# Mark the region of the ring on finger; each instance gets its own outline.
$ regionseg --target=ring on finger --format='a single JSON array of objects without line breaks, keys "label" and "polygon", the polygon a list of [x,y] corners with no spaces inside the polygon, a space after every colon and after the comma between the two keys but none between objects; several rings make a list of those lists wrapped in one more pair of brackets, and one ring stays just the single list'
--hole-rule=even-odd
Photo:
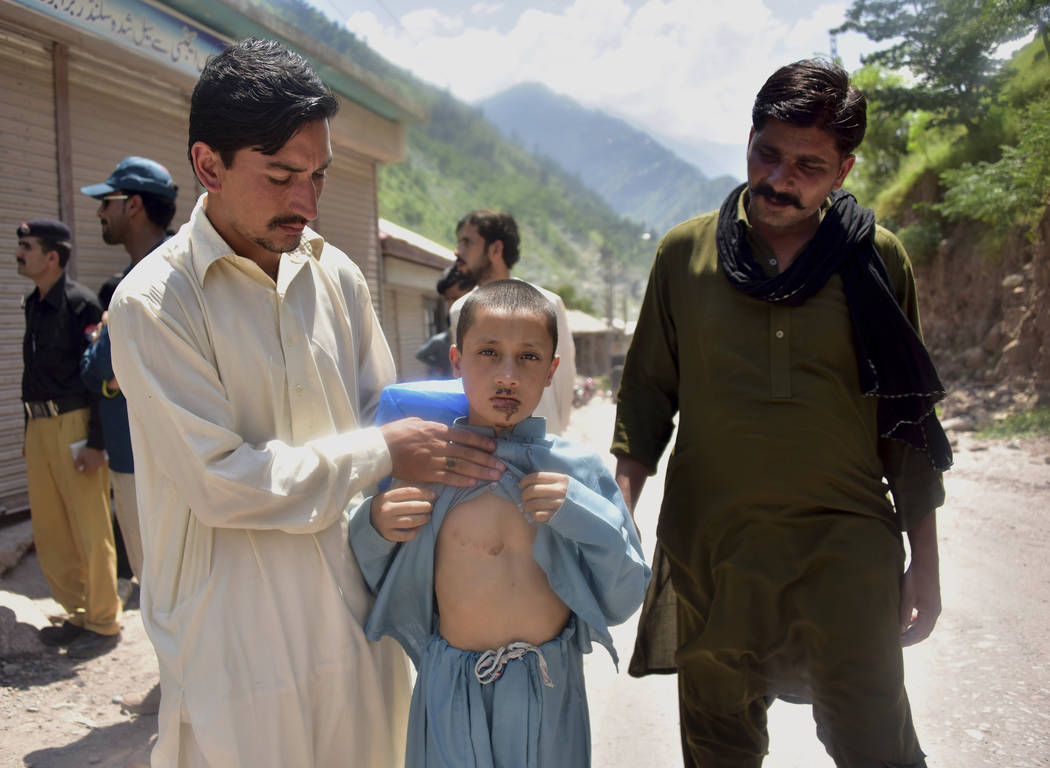
[{"label": "ring on finger", "polygon": [[449,456],[445,456],[445,464],[446,468],[450,470],[454,469],[457,461],[455,457]]}]

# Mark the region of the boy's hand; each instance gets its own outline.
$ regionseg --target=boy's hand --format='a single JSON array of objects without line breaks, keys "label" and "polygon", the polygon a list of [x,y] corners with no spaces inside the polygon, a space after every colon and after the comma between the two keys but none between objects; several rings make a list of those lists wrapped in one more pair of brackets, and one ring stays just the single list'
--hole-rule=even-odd
[{"label": "boy's hand", "polygon": [[536,472],[524,477],[519,484],[522,491],[523,505],[526,516],[534,522],[545,523],[559,510],[565,500],[568,489],[568,477],[563,474],[551,472]]},{"label": "boy's hand", "polygon": [[370,516],[373,528],[386,540],[394,542],[404,542],[412,539],[418,534],[418,529],[430,520],[434,493],[428,490],[412,486],[400,486],[373,497]]}]

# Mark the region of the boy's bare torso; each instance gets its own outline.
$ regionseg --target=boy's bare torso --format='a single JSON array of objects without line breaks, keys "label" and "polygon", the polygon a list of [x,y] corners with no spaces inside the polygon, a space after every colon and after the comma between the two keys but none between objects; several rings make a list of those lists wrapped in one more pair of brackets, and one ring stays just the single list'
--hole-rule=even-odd
[{"label": "boy's bare torso", "polygon": [[459,504],[448,511],[439,530],[435,554],[434,581],[440,621],[440,633],[451,646],[464,650],[483,651],[518,641],[539,645],[557,636],[568,622],[570,610],[551,588],[545,574],[530,552],[537,532],[516,505],[492,493],[484,493]]}]

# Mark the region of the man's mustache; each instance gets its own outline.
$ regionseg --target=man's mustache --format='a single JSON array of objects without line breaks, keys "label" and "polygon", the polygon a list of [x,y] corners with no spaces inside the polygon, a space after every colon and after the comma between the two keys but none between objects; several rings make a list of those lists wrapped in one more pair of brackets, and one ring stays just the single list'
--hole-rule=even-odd
[{"label": "man's mustache", "polygon": [[752,189],[752,195],[760,195],[768,198],[775,203],[782,205],[791,205],[799,209],[803,209],[803,205],[800,199],[793,195],[786,193],[778,193],[768,184],[761,183]]},{"label": "man's mustache", "polygon": [[291,215],[287,216],[275,217],[268,222],[268,229],[275,229],[278,227],[287,225],[298,226],[305,226],[308,222],[304,217]]}]

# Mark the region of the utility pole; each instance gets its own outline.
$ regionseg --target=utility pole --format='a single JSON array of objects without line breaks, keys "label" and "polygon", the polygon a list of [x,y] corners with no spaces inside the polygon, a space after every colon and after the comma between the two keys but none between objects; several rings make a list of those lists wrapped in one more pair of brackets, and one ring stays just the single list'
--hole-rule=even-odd
[{"label": "utility pole", "polygon": [[606,288],[605,305],[605,312],[606,324],[610,325],[612,321],[614,308],[614,283],[615,279],[612,252],[608,247],[603,245],[600,251],[601,261],[603,269]]},{"label": "utility pole", "polygon": [[614,303],[614,283],[615,279],[613,254],[611,249],[603,245],[600,252],[606,285],[605,320],[606,328],[605,339],[604,362],[607,367],[611,367],[612,347],[612,338]]}]

